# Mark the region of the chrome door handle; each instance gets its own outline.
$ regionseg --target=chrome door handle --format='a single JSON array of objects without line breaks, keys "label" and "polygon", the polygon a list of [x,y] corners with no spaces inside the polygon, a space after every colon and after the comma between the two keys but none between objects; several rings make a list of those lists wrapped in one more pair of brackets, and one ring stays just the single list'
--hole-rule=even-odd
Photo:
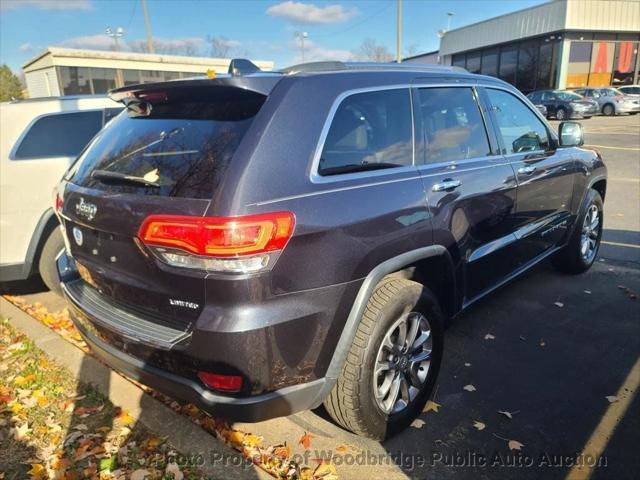
[{"label": "chrome door handle", "polygon": [[459,180],[446,179],[441,182],[433,185],[432,187],[432,191],[437,192],[445,191],[454,189],[460,186],[463,183]]},{"label": "chrome door handle", "polygon": [[536,167],[534,166],[525,166],[518,169],[518,173],[521,174],[525,175],[529,175],[535,172],[536,171]]}]

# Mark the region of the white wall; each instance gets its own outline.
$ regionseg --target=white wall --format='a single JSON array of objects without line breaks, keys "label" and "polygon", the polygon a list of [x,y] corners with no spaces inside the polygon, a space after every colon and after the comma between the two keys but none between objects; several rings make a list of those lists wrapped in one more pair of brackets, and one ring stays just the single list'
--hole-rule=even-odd
[{"label": "white wall", "polygon": [[54,96],[59,96],[61,95],[56,73],[55,67],[51,67],[26,73],[25,74],[26,83],[30,98]]}]

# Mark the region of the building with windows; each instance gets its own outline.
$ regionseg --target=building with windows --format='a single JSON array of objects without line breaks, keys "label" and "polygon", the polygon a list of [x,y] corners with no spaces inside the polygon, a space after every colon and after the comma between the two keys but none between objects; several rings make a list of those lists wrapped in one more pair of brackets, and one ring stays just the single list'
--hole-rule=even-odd
[{"label": "building with windows", "polygon": [[[212,69],[220,73],[226,73],[231,59],[148,54],[142,53],[86,50],[51,47],[23,66],[29,96],[33,98],[52,96],[105,93],[111,89],[132,84],[147,83],[204,75],[207,71]],[[257,66],[264,70],[271,70],[275,63],[271,61],[253,61]]]},{"label": "building with windows", "polygon": [[[445,32],[441,40],[438,54],[440,63],[461,66],[471,72],[496,76],[514,85],[525,93],[538,89],[555,88],[572,88],[588,86],[615,86],[639,83],[640,57],[638,53],[640,42],[640,0],[551,0],[543,4]],[[432,52],[426,59],[434,58]]]}]

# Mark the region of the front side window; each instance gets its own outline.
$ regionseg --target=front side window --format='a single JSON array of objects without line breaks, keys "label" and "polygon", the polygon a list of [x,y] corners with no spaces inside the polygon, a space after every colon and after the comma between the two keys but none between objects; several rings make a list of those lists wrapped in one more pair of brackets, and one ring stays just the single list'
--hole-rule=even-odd
[{"label": "front side window", "polygon": [[425,88],[419,89],[419,114],[421,119],[425,142],[425,161],[428,163],[445,162],[487,156],[490,152],[488,139],[480,111],[471,88],[463,88],[449,87],[447,88]]},{"label": "front side window", "polygon": [[504,145],[503,154],[510,154],[549,149],[548,133],[546,127],[533,112],[520,100],[513,95],[505,91],[492,89],[486,89],[489,99]]},{"label": "front side window", "polygon": [[326,138],[319,162],[318,173],[323,176],[413,165],[413,150],[411,104],[409,89],[392,89],[387,90],[354,94],[344,99],[336,111]]},{"label": "front side window", "polygon": [[33,123],[15,151],[14,159],[65,157],[75,157],[95,135],[102,128],[102,111],[83,111],[85,112],[64,113],[48,115],[40,118]]}]

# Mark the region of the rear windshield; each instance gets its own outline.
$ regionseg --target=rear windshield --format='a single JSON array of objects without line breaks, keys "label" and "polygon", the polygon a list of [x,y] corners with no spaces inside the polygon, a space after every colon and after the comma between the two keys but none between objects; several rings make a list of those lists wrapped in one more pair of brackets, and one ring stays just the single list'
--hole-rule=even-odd
[{"label": "rear windshield", "polygon": [[[239,144],[265,100],[263,95],[235,88],[216,87],[207,89],[193,88],[186,92],[153,92],[151,96],[163,99],[143,108],[128,109],[114,119],[94,140],[82,154],[66,176],[68,180],[81,186],[115,192],[195,198],[210,198]],[[133,177],[135,181],[120,178],[124,176]]]}]

